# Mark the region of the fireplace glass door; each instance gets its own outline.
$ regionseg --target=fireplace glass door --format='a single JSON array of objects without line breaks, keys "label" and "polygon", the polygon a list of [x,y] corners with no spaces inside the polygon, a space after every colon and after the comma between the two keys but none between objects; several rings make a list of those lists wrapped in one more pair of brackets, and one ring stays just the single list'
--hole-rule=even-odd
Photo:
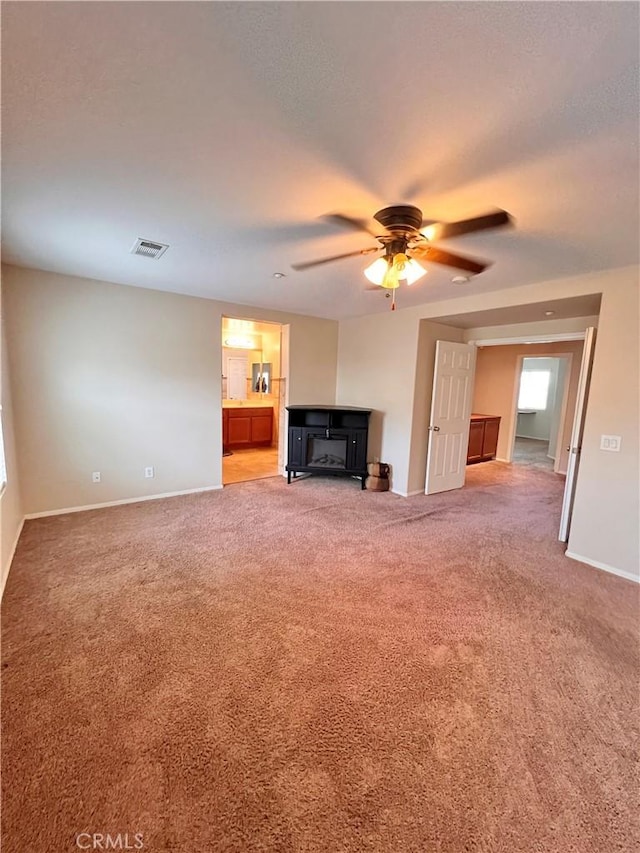
[{"label": "fireplace glass door", "polygon": [[347,469],[347,437],[336,435],[326,436],[326,434],[308,436],[306,465],[310,467],[330,469]]}]

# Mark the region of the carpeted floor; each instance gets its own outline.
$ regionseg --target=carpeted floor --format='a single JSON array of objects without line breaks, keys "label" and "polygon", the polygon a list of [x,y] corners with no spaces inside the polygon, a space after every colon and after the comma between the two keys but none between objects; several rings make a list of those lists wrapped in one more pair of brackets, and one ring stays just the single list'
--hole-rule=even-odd
[{"label": "carpeted floor", "polygon": [[554,462],[548,455],[549,442],[540,440],[520,437],[515,438],[512,460],[514,464],[526,465],[553,472]]},{"label": "carpeted floor", "polygon": [[302,479],[289,486],[279,478],[240,484],[215,492],[26,522],[3,602],[3,853],[77,851],[77,833],[126,834],[142,833],[145,851],[195,853],[602,853],[636,850],[638,694],[638,589],[629,582],[566,559],[556,538],[563,479],[535,469],[488,463],[469,468],[466,489],[437,496],[403,499],[388,493],[361,492],[355,480]]}]

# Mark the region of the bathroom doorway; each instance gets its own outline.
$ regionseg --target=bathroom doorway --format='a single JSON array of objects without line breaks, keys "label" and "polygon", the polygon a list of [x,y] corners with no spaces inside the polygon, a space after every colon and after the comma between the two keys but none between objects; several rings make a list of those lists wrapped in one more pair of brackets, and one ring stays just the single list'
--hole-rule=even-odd
[{"label": "bathroom doorway", "polygon": [[224,485],[275,476],[279,473],[278,450],[285,390],[282,375],[282,328],[280,324],[238,318],[222,317],[222,480]]}]

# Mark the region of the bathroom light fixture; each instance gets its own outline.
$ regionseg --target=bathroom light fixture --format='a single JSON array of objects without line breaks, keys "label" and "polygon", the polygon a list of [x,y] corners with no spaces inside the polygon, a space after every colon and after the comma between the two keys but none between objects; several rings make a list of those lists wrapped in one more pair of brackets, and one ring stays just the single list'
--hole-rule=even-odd
[{"label": "bathroom light fixture", "polygon": [[256,349],[256,342],[254,338],[247,336],[235,335],[237,336],[230,336],[224,340],[224,345],[231,348],[242,349]]}]

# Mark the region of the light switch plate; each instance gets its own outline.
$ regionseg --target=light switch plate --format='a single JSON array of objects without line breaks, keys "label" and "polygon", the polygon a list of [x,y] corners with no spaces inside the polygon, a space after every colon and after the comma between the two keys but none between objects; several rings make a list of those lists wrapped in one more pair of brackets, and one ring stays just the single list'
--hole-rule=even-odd
[{"label": "light switch plate", "polygon": [[613,452],[619,452],[621,444],[621,436],[611,435],[601,435],[600,449],[603,450]]}]

